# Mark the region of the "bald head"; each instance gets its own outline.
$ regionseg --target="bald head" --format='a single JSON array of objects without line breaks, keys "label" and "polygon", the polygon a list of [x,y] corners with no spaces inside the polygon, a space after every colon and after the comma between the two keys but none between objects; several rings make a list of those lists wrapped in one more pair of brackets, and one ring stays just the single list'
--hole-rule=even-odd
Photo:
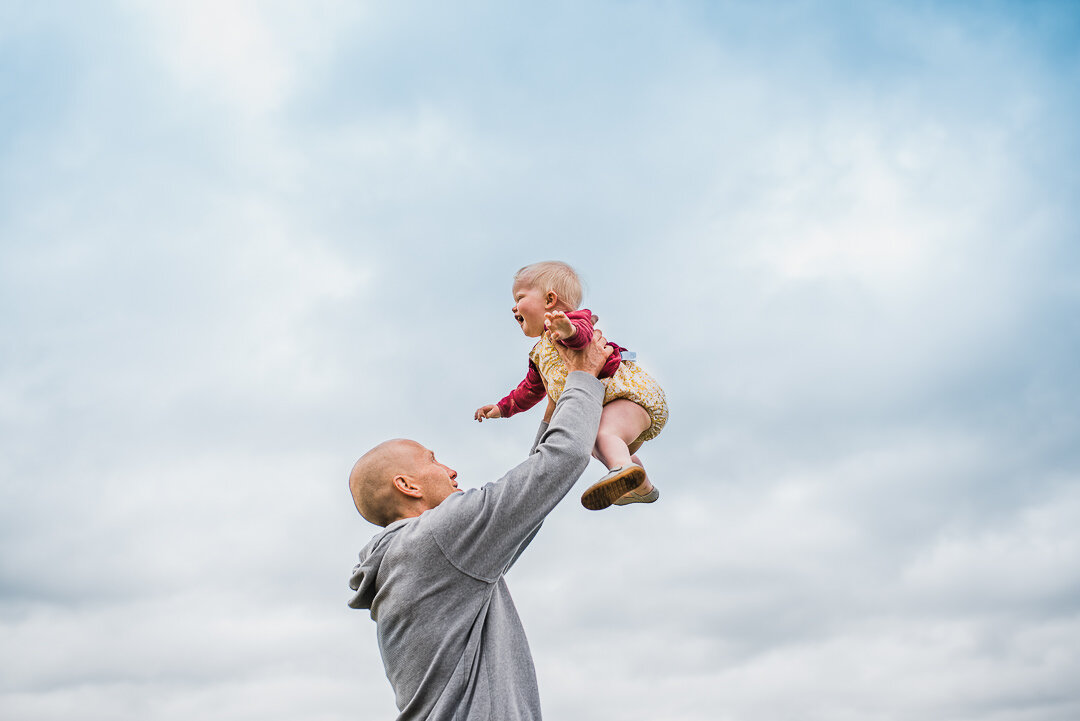
[{"label": "bald head", "polygon": [[365,519],[378,526],[386,526],[402,517],[400,499],[393,482],[395,475],[412,473],[417,451],[424,449],[417,442],[403,439],[396,439],[380,443],[358,459],[350,473],[349,486],[356,508]]}]

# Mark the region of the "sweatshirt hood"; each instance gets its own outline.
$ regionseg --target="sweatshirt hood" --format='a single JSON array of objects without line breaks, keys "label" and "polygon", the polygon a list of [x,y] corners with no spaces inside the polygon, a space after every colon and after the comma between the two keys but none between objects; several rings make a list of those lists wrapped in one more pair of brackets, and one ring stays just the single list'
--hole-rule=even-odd
[{"label": "sweatshirt hood", "polygon": [[379,569],[393,537],[405,524],[409,519],[403,519],[392,524],[383,531],[372,538],[359,554],[360,559],[354,568],[348,585],[355,593],[348,603],[349,607],[356,609],[370,609],[375,596],[378,590],[378,575]]}]

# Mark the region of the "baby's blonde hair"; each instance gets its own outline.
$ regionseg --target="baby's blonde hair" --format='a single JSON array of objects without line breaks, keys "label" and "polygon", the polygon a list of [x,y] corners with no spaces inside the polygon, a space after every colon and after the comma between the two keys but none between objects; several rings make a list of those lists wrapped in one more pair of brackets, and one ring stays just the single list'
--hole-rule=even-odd
[{"label": "baby's blonde hair", "polygon": [[577,309],[581,303],[583,291],[581,280],[575,270],[566,263],[558,261],[545,261],[532,264],[522,268],[514,275],[514,285],[522,284],[537,289],[545,293],[550,290],[554,291],[562,302],[566,303],[572,309]]}]

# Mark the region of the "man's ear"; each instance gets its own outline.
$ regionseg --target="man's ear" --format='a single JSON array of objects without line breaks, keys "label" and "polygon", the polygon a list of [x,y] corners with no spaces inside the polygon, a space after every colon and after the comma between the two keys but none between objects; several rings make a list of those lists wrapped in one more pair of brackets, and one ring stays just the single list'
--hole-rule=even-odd
[{"label": "man's ear", "polygon": [[393,484],[400,492],[408,496],[416,498],[420,498],[422,494],[420,487],[413,483],[412,479],[407,476],[399,474],[393,478]]}]

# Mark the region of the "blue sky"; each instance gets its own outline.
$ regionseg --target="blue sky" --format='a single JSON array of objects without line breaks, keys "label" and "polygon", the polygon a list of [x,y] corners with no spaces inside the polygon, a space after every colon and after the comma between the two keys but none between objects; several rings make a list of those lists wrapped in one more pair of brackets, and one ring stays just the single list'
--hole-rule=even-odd
[{"label": "blue sky", "polygon": [[609,2],[563,3],[129,2],[0,4],[0,510],[0,716],[21,720],[386,719],[395,713],[368,617],[345,607],[354,556],[374,531],[353,510],[344,479],[355,457],[385,437],[412,436],[435,450],[468,487],[495,479],[525,455],[538,419],[533,415],[476,425],[471,413],[520,381],[529,345],[509,316],[511,276],[522,264],[554,257],[577,266],[607,336],[632,349],[667,389],[672,421],[641,453],[662,502],[590,514],[568,497],[508,579],[532,643],[546,715],[554,719],[921,719],[1056,721],[1080,715],[1080,410],[1080,253],[1079,246],[1080,12],[1070,3]]}]

